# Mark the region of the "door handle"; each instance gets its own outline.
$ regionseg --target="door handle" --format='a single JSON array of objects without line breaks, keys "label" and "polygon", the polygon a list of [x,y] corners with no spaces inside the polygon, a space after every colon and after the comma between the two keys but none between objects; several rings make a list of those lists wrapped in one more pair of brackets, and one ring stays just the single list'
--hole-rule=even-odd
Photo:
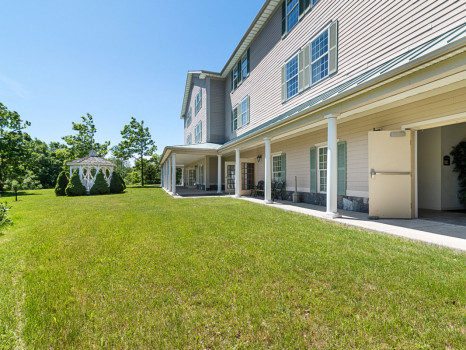
[{"label": "door handle", "polygon": [[411,175],[411,172],[377,172],[373,169],[372,168],[370,172],[371,178],[374,178],[375,175]]}]

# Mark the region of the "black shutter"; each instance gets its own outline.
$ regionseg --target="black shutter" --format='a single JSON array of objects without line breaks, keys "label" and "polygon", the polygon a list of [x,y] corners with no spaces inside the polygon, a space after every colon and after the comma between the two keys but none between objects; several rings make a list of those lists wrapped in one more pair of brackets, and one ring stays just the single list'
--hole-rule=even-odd
[{"label": "black shutter", "polygon": [[305,4],[306,0],[299,0],[299,13],[300,17],[304,12],[306,4],[305,6]]},{"label": "black shutter", "polygon": [[286,32],[286,0],[282,2],[282,34],[283,36]]},{"label": "black shutter", "polygon": [[250,72],[250,49],[248,49],[247,52],[247,71],[249,75]]},{"label": "black shutter", "polygon": [[233,74],[233,68],[230,75],[231,75],[231,91],[235,90],[234,89]]},{"label": "black shutter", "polygon": [[238,83],[242,81],[241,63],[241,59],[240,59],[237,65],[238,73],[238,80],[237,78]]}]

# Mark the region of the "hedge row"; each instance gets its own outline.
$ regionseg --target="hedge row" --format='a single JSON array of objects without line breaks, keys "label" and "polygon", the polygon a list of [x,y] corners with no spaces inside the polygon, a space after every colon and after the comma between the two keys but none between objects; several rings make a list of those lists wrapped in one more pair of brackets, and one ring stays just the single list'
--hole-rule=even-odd
[{"label": "hedge row", "polygon": [[[81,196],[87,194],[86,188],[82,185],[78,171],[73,172],[71,179],[68,179],[67,173],[63,171],[59,174],[55,188],[55,192],[57,196]],[[93,195],[113,193],[122,193],[126,188],[126,184],[118,172],[114,171],[111,178],[110,185],[109,187],[104,177],[102,170],[99,170],[96,176],[94,184],[90,190],[90,194]]]}]

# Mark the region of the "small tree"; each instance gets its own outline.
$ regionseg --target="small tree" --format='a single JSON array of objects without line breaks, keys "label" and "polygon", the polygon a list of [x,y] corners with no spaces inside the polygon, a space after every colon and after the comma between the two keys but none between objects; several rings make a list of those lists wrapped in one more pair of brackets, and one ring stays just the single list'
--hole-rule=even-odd
[{"label": "small tree", "polygon": [[69,182],[68,178],[65,171],[62,171],[58,176],[55,188],[55,192],[56,196],[65,196],[66,194],[65,190]]},{"label": "small tree", "polygon": [[91,189],[90,192],[91,195],[95,195],[106,194],[110,193],[110,190],[106,180],[105,181],[104,175],[102,171],[102,169],[100,169],[96,176],[94,184]]},{"label": "small tree", "polygon": [[120,175],[117,171],[114,171],[111,178],[110,185],[110,192],[113,193],[121,193],[125,190],[126,186],[124,181]]},{"label": "small tree", "polygon": [[86,188],[82,185],[78,171],[74,171],[72,175],[70,180],[65,190],[66,195],[69,196],[80,196],[86,194]]},{"label": "small tree", "polygon": [[463,141],[456,145],[450,153],[453,158],[452,163],[454,166],[453,171],[458,173],[459,188],[458,196],[459,202],[466,205],[466,141]]},{"label": "small tree", "polygon": [[[121,133],[123,140],[114,151],[114,155],[118,158],[124,159],[126,160],[132,157],[142,160],[146,156],[152,156],[156,149],[154,142],[151,137],[148,127],[144,127],[144,121],[138,122],[133,116],[129,125],[125,125]],[[141,162],[141,181],[143,187],[144,185],[144,162]]]}]

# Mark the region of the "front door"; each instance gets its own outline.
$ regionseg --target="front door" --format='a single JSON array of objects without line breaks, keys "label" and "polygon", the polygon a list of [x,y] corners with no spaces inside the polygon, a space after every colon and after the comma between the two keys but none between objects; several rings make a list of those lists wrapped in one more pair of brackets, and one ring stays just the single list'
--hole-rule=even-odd
[{"label": "front door", "polygon": [[402,131],[370,131],[368,136],[369,166],[369,216],[383,218],[414,218],[414,149],[412,132],[408,130]]},{"label": "front door", "polygon": [[233,162],[226,162],[225,165],[226,172],[225,181],[225,189],[227,193],[234,193],[235,191],[235,163]]}]

